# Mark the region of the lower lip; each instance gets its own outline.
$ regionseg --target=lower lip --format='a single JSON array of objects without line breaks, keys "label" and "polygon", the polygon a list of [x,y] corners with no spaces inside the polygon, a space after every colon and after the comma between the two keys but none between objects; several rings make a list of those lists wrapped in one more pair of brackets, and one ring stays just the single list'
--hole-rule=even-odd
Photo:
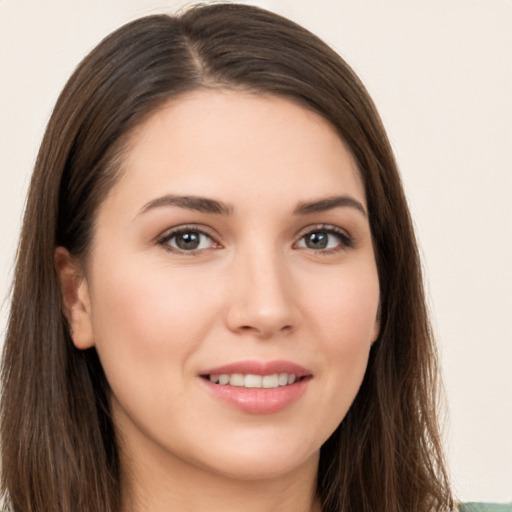
[{"label": "lower lip", "polygon": [[311,378],[307,377],[290,385],[273,388],[249,388],[226,385],[221,385],[213,383],[207,379],[201,378],[210,392],[217,398],[240,411],[252,414],[269,414],[276,413],[283,410],[299,400],[306,390]]}]

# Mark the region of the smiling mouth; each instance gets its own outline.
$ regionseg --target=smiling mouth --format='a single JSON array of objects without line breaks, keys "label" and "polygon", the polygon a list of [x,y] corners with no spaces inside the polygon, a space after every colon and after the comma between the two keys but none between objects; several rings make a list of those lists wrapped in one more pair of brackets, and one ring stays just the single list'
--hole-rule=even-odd
[{"label": "smiling mouth", "polygon": [[239,373],[235,373],[231,374],[210,374],[201,376],[212,383],[223,386],[231,385],[230,386],[245,388],[253,388],[270,389],[288,386],[307,378],[306,376],[298,376],[292,373],[277,373],[269,375],[243,374]]},{"label": "smiling mouth", "polygon": [[199,374],[212,396],[234,408],[244,413],[253,414],[273,414],[284,410],[301,399],[309,387],[309,383],[313,378],[313,373],[305,367],[290,361],[284,360],[259,361],[254,360],[238,361],[213,368],[206,369]]}]

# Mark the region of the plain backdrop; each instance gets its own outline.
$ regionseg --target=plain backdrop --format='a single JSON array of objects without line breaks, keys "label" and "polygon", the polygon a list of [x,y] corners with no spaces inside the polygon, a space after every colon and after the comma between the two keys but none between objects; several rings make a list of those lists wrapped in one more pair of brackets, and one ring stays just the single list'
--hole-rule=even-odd
[{"label": "plain backdrop", "polygon": [[[288,16],[321,36],[353,66],[371,93],[384,120],[402,172],[421,247],[435,330],[438,338],[447,399],[446,446],[456,492],[465,500],[512,501],[512,214],[512,0],[272,0],[252,2]],[[81,58],[109,32],[133,18],[152,13],[172,12],[186,3],[160,0],[0,0],[0,297],[7,298],[26,190],[42,133],[60,89]],[[4,299],[0,327],[4,332],[9,300]]]}]

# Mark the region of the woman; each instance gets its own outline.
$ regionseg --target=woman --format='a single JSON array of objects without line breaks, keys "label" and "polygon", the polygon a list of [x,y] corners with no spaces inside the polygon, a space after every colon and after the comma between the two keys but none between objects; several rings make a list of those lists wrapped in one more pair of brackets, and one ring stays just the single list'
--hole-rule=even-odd
[{"label": "woman", "polygon": [[408,210],[391,150],[376,110],[361,83],[342,59],[305,29],[262,9],[239,5],[215,5],[191,9],[179,17],[153,16],[132,22],[105,39],[79,66],[61,94],[47,128],[32,178],[18,256],[11,313],[3,359],[2,439],[2,485],[11,511],[267,510],[342,511],[449,511],[453,506],[436,421],[436,364],[423,293],[419,260]]}]

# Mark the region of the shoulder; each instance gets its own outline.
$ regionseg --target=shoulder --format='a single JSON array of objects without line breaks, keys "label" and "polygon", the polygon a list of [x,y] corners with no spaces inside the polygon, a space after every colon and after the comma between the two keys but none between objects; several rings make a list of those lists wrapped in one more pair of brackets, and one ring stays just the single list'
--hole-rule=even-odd
[{"label": "shoulder", "polygon": [[512,512],[512,503],[506,504],[482,503],[466,503],[462,504],[459,504],[457,508],[458,512]]}]

